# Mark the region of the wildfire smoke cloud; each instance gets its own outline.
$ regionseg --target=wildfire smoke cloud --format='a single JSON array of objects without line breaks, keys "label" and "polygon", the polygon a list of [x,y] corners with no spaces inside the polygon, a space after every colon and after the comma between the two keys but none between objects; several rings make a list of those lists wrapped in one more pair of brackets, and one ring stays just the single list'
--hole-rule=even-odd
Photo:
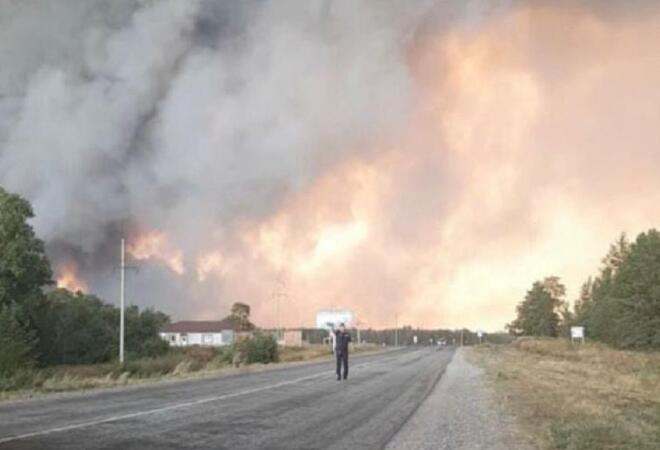
[{"label": "wildfire smoke cloud", "polygon": [[8,1],[0,11],[0,184],[31,199],[37,214],[35,225],[56,263],[73,259],[90,290],[114,300],[119,236],[129,236],[129,254],[144,269],[131,277],[129,297],[182,318],[218,318],[237,300],[251,304],[257,324],[273,324],[275,308],[271,298],[279,279],[286,282],[285,325],[310,324],[317,309],[343,305],[374,326],[392,326],[394,314],[411,325],[501,328],[532,281],[550,274],[562,276],[575,296],[578,284],[595,269],[610,240],[622,231],[633,233],[658,224],[660,211],[658,132],[660,9],[655,2],[639,2],[629,9],[624,2],[473,2],[395,1],[241,2],[99,0],[72,2],[55,7],[44,1]]}]

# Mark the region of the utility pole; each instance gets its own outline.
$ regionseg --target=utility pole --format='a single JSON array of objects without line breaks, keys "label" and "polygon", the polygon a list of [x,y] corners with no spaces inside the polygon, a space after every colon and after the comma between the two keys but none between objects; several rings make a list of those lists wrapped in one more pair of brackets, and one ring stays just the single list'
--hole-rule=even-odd
[{"label": "utility pole", "polygon": [[126,268],[138,270],[136,266],[126,266],[126,259],[125,238],[121,238],[121,253],[120,276],[120,314],[119,359],[120,363],[124,364],[125,358],[125,306]]},{"label": "utility pole", "polygon": [[395,347],[398,347],[398,317],[396,313],[395,316]]},{"label": "utility pole", "polygon": [[361,328],[365,325],[365,322],[363,322],[360,320],[356,318],[355,323],[357,335],[357,341],[358,345],[361,344],[361,336],[360,332]]},{"label": "utility pole", "polygon": [[121,255],[120,278],[120,329],[119,352],[119,358],[120,364],[124,364],[124,346],[125,324],[125,272],[126,265],[125,264],[125,240],[123,237],[121,240]]},{"label": "utility pole", "polygon": [[460,346],[462,347],[464,344],[464,329],[461,329],[461,333]]},{"label": "utility pole", "polygon": [[277,338],[279,341],[282,337],[281,315],[280,312],[280,300],[286,300],[287,296],[286,287],[286,282],[284,278],[284,274],[280,273],[278,276],[275,288],[272,295],[275,301],[276,315],[276,328]]}]

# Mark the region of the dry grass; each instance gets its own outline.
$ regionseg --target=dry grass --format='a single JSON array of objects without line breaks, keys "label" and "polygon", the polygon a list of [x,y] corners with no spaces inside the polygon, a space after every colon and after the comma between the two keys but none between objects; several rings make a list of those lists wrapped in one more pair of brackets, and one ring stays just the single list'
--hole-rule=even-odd
[{"label": "dry grass", "polygon": [[573,345],[565,340],[550,340],[520,339],[510,345],[477,347],[472,354],[477,363],[485,367],[495,387],[525,428],[531,439],[539,444],[539,448],[558,449],[660,449],[660,354],[622,351],[616,350],[597,344]]},{"label": "dry grass", "polygon": [[282,347],[279,351],[279,356],[280,362],[288,362],[305,361],[313,359],[329,358],[332,354],[331,351],[327,345],[309,345],[311,346],[293,347]]},{"label": "dry grass", "polygon": [[[60,366],[45,369],[20,371],[8,380],[0,379],[0,401],[31,397],[49,393],[112,387],[183,378],[216,376],[225,374],[244,373],[265,370],[268,365],[255,364],[234,368],[231,363],[231,355],[224,354],[228,349],[220,349],[196,347],[183,349],[174,349],[166,355],[156,358],[148,358],[129,361],[122,365],[116,363]],[[312,345],[303,347],[284,347],[279,349],[280,363],[288,363],[315,360],[331,359],[332,355],[326,345]],[[353,352],[366,352],[382,350],[379,346],[365,344],[354,347]]]},{"label": "dry grass", "polygon": [[[333,354],[329,346],[321,344],[298,347],[281,347],[279,351],[280,362],[287,362],[306,361],[316,359],[331,359]],[[375,344],[363,344],[351,346],[351,353],[364,353],[377,351],[381,351],[383,348]]]},{"label": "dry grass", "polygon": [[10,378],[0,379],[0,401],[21,398],[28,398],[40,394],[120,386],[153,381],[186,377],[198,372],[212,372],[225,369],[231,364],[220,349],[191,347],[186,349],[174,349],[164,356],[131,360],[122,365],[115,363],[58,366],[41,369],[19,371]]}]

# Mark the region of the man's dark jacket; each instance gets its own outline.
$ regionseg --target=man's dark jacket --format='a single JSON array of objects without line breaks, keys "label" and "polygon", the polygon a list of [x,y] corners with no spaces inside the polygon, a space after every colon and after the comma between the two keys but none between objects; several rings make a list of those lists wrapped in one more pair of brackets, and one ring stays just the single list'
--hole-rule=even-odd
[{"label": "man's dark jacket", "polygon": [[348,346],[351,341],[351,336],[347,331],[342,332],[339,330],[335,332],[336,340],[336,353],[338,356],[343,355],[348,355]]}]

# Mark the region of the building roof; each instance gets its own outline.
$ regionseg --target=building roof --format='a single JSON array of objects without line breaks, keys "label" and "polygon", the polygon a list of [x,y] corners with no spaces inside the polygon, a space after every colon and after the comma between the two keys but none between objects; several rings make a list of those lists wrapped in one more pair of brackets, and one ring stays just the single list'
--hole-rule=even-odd
[{"label": "building roof", "polygon": [[219,321],[180,321],[165,325],[161,331],[168,333],[217,333],[228,330],[236,330],[236,326],[232,320],[226,318]]}]

